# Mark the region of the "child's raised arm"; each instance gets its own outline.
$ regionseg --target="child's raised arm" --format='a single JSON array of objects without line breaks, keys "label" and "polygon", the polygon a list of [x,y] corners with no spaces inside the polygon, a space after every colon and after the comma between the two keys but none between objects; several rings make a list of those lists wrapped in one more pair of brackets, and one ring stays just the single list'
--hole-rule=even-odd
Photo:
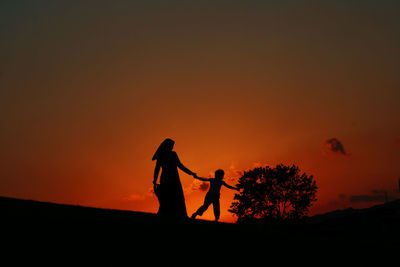
[{"label": "child's raised arm", "polygon": [[239,191],[240,189],[236,187],[232,186],[229,185],[224,182],[223,181],[223,185],[228,188],[231,189]]},{"label": "child's raised arm", "polygon": [[196,175],[194,175],[194,178],[202,181],[210,181],[210,179],[209,178],[205,178],[199,177]]}]

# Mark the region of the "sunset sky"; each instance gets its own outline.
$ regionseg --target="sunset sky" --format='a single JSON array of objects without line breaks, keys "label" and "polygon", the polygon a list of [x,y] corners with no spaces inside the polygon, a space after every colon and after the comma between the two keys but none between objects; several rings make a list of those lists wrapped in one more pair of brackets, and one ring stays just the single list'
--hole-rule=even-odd
[{"label": "sunset sky", "polygon": [[[151,159],[158,145],[167,137],[176,141],[175,149],[184,165],[201,176],[207,177],[220,167],[226,171],[226,183],[235,185],[241,171],[264,165],[295,164],[308,174],[313,174],[319,188],[311,214],[352,207],[357,208],[382,203],[385,190],[389,199],[399,198],[400,150],[400,0],[255,1],[161,1],[123,1],[1,0],[0,8],[0,195],[21,198],[98,207],[157,212],[158,202],[151,192],[155,164]],[[188,214],[192,214],[202,203],[205,195],[200,182],[181,172]],[[236,221],[228,211],[234,192],[224,187],[221,194],[221,221]],[[201,218],[213,219],[211,207]]]}]

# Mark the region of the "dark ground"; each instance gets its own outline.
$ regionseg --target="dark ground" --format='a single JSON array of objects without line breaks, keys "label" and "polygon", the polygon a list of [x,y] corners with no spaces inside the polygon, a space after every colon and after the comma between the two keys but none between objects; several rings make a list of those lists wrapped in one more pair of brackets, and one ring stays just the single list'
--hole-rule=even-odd
[{"label": "dark ground", "polygon": [[276,252],[287,254],[298,253],[310,258],[315,253],[342,253],[352,254],[357,251],[388,252],[400,250],[400,200],[360,210],[349,209],[336,211],[307,218],[299,222],[281,224],[256,221],[251,223],[235,224],[176,218],[160,217],[154,214],[129,211],[94,208],[0,197],[0,206],[2,217],[2,242],[6,241],[10,248],[46,251],[52,250],[65,252],[65,247],[79,251],[97,251],[101,255],[107,255],[112,251],[136,257],[145,255],[146,260],[151,262],[167,255],[169,259],[181,258],[182,255],[187,255],[198,262],[206,264],[211,254],[221,255],[221,260],[233,262],[249,259],[260,260],[265,257],[274,257]]}]

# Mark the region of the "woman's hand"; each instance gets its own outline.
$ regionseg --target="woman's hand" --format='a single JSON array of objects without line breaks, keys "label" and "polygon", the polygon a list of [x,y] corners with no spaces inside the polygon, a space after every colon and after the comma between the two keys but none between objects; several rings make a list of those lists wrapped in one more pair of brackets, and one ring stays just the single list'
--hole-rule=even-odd
[{"label": "woman's hand", "polygon": [[153,192],[158,198],[159,196],[159,184],[155,183],[154,183],[153,188]]},{"label": "woman's hand", "polygon": [[153,181],[153,190],[155,193],[158,188],[159,186],[160,185],[155,182],[157,181]]}]

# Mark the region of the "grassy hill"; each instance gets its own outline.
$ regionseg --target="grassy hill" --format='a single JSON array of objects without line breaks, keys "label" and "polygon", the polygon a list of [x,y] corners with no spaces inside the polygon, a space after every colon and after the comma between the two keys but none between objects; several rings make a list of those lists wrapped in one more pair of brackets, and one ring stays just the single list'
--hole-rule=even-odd
[{"label": "grassy hill", "polygon": [[[57,236],[59,240],[64,238],[90,241],[95,244],[104,242],[108,245],[112,243],[135,240],[135,242],[146,243],[167,244],[178,243],[185,248],[202,244],[207,247],[241,245],[246,244],[245,249],[259,249],[263,248],[276,249],[280,248],[293,249],[311,247],[315,249],[331,247],[336,248],[383,248],[400,247],[400,200],[360,210],[351,209],[334,211],[329,213],[306,218],[300,222],[279,224],[258,221],[244,224],[218,223],[208,221],[177,218],[160,217],[155,214],[122,210],[104,209],[26,200],[0,197],[0,206],[3,225],[6,224],[13,235],[26,237],[32,235],[36,238],[50,237]],[[255,244],[259,246],[251,247]]]}]

